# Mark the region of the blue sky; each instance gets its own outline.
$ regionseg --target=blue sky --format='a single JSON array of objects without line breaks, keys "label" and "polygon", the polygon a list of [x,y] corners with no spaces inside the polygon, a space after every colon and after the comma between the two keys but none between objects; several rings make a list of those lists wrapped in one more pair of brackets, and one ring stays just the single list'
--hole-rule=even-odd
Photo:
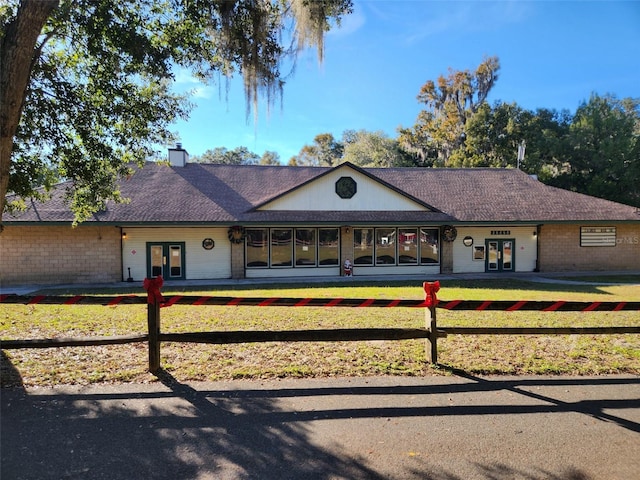
[{"label": "blue sky", "polygon": [[354,14],[344,18],[341,28],[331,31],[326,38],[324,63],[319,65],[315,51],[302,52],[292,76],[287,79],[281,104],[277,101],[268,115],[265,101],[260,104],[256,123],[252,114],[247,118],[241,79],[231,80],[227,94],[224,85],[201,86],[183,73],[178,75],[179,89],[194,89],[193,100],[197,105],[188,121],[177,123],[173,129],[180,137],[185,149],[193,156],[217,147],[232,149],[242,145],[261,156],[267,150],[277,152],[284,164],[318,134],[330,132],[339,140],[346,129],[379,131],[396,138],[398,126],[412,127],[422,106],[415,98],[425,81],[446,73],[449,67],[456,70],[475,69],[485,56],[498,56],[501,63],[499,78],[489,97],[489,101],[515,102],[527,109],[546,108],[574,110],[594,92],[601,94],[611,93],[619,97],[640,97],[640,0],[615,1],[500,1],[354,0]]}]

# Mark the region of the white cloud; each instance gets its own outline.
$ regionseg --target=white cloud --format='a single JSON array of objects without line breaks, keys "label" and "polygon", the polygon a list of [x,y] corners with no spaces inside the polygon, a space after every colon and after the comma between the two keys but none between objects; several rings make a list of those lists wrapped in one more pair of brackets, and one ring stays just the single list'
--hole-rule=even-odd
[{"label": "white cloud", "polygon": [[195,99],[210,99],[213,95],[214,87],[211,86],[204,83],[193,75],[188,69],[178,68],[175,72],[175,89],[180,92],[190,94],[188,95]]},{"label": "white cloud", "polygon": [[178,68],[175,74],[175,84],[197,84],[201,82],[191,74],[192,73],[187,69],[182,68]]},{"label": "white cloud", "polygon": [[210,99],[212,96],[212,87],[206,86],[200,86],[190,90],[191,94],[192,97],[198,99]]}]

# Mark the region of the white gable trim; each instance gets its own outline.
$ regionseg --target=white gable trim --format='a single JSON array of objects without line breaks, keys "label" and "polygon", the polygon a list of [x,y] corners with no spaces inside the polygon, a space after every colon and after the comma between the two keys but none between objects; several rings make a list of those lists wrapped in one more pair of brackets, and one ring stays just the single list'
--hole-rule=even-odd
[{"label": "white gable trim", "polygon": [[[360,171],[349,164],[343,164],[299,187],[258,207],[258,211],[360,211],[432,211],[427,206],[398,191],[393,189],[376,179]],[[336,192],[336,182],[343,177],[348,177],[356,181],[356,194],[350,198],[341,198]]]}]

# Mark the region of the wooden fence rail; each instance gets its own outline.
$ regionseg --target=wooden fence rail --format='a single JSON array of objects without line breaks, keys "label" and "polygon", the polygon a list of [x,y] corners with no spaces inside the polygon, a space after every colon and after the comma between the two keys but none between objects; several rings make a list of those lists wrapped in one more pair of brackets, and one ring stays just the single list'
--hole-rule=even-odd
[{"label": "wooden fence rail", "polygon": [[[34,305],[98,305],[111,306],[118,305],[147,304],[148,333],[106,337],[88,337],[18,340],[1,340],[0,345],[3,349],[38,348],[109,345],[139,342],[149,342],[149,372],[156,373],[160,368],[160,342],[176,342],[222,344],[270,342],[326,342],[382,340],[428,339],[430,346],[430,359],[433,364],[438,363],[437,340],[451,334],[476,335],[559,335],[640,334],[640,326],[598,327],[439,327],[437,323],[436,308],[451,310],[495,311],[543,311],[547,312],[640,311],[640,302],[575,302],[553,301],[474,301],[462,300],[446,301],[437,299],[436,294],[439,289],[439,282],[424,282],[425,300],[414,300],[292,298],[223,297],[209,296],[174,296],[163,298],[158,287],[153,291],[144,282],[149,296],[128,295],[124,296],[23,296],[10,294],[0,295],[0,303]],[[160,326],[160,308],[173,305],[194,305],[286,307],[421,308],[425,309],[425,328],[391,328],[331,329],[268,331],[227,331],[176,333],[162,333]]]},{"label": "wooden fence rail", "polygon": [[[161,304],[162,308],[174,305],[214,306],[308,307],[393,308],[398,307],[417,308],[426,308],[425,300],[403,299],[366,299],[344,298],[297,298],[202,296],[169,296]],[[566,301],[495,301],[473,300],[437,300],[437,308],[449,310],[500,311],[545,311],[549,312],[590,311],[640,311],[640,302],[588,302]],[[124,304],[146,304],[149,298],[139,295],[115,296],[26,296],[11,294],[2,294],[0,298],[0,303],[33,305],[37,304],[48,305],[52,304],[65,305],[93,305],[114,306]]]},{"label": "wooden fence rail", "polygon": [[98,336],[76,337],[59,337],[47,339],[6,340],[0,341],[0,347],[3,349],[43,348],[66,347],[114,345],[142,342],[148,341],[148,334],[131,334],[129,335],[99,337]]}]

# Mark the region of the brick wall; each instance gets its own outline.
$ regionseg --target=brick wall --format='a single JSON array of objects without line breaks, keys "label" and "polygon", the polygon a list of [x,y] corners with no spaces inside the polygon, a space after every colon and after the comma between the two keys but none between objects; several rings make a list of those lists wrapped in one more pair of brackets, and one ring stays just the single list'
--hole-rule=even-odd
[{"label": "brick wall", "polygon": [[4,288],[8,285],[50,283],[68,283],[113,282],[122,281],[121,238],[120,229],[115,227],[80,226],[75,228],[70,227],[6,226],[0,235],[0,283]]},{"label": "brick wall", "polygon": [[586,223],[582,225],[543,225],[540,232],[539,243],[539,261],[540,271],[572,271],[635,270],[640,270],[640,224],[612,224],[606,226],[616,226],[616,247],[580,247],[580,226],[592,226]]}]

